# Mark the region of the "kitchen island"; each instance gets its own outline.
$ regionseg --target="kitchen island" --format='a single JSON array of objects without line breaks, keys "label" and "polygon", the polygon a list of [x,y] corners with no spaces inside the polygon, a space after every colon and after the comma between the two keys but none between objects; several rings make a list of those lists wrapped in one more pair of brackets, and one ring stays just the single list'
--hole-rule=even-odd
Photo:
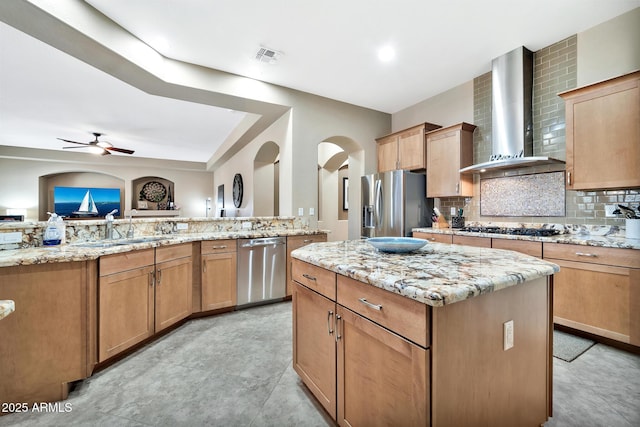
[{"label": "kitchen island", "polygon": [[312,244],[294,251],[293,277],[296,282],[293,294],[293,367],[327,412],[341,425],[431,425],[438,426],[493,425],[542,425],[551,414],[552,368],[552,277],[559,269],[558,265],[511,251],[432,243],[410,254],[390,254],[379,252],[363,240]]}]

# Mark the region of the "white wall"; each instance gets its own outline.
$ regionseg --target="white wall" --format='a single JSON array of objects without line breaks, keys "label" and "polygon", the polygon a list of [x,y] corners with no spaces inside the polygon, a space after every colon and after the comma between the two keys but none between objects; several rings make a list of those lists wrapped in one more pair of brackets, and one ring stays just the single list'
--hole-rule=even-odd
[{"label": "white wall", "polygon": [[578,50],[577,65],[577,83],[578,87],[615,77],[640,69],[640,7],[629,12],[585,31],[577,34],[577,46]]},{"label": "white wall", "polygon": [[[147,159],[115,159],[92,155],[61,152],[48,152],[48,150],[11,150],[5,147],[0,147],[0,180],[2,187],[0,194],[0,213],[4,214],[6,208],[18,208],[27,209],[27,220],[38,220],[39,186],[39,177],[46,175],[69,172],[93,172],[107,174],[124,180],[125,193],[123,197],[125,210],[131,209],[131,196],[132,181],[140,177],[149,176],[158,176],[173,181],[175,185],[175,201],[181,208],[181,215],[189,217],[200,217],[205,215],[205,199],[210,196],[214,201],[213,173],[201,170],[203,166],[186,162],[159,161]],[[9,151],[19,151],[25,154],[19,157],[2,157]],[[43,160],[42,151],[47,152],[49,159]],[[34,158],[29,158],[27,154],[33,154]]]},{"label": "white wall", "polygon": [[392,132],[399,131],[426,122],[440,125],[445,127],[463,122],[473,123],[473,81],[470,81],[393,114],[392,117]]}]

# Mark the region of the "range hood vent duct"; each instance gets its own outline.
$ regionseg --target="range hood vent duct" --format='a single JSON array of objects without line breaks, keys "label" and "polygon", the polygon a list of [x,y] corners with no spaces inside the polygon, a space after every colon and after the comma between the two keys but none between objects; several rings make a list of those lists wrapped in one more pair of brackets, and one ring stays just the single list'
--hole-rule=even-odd
[{"label": "range hood vent duct", "polygon": [[522,46],[492,61],[492,154],[488,161],[461,169],[460,173],[476,173],[491,170],[513,168],[553,163],[564,163],[564,161],[547,157],[533,157],[533,127],[532,114],[533,70],[533,52]]}]

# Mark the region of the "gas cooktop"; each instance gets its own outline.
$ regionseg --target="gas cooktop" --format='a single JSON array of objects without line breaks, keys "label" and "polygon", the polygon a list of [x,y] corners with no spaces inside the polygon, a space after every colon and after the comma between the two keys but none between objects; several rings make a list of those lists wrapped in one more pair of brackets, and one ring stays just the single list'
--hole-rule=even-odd
[{"label": "gas cooktop", "polygon": [[497,234],[522,235],[527,236],[551,236],[559,234],[559,231],[554,229],[534,228],[519,227],[515,228],[491,226],[472,226],[459,229],[460,231],[473,232]]}]

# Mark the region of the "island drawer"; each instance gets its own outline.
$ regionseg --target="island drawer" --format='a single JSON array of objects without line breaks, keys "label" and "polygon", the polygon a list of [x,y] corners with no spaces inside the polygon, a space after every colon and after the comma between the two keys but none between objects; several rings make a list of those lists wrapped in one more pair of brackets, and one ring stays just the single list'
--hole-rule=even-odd
[{"label": "island drawer", "polygon": [[429,333],[429,306],[402,296],[338,274],[337,281],[337,303],[375,322],[401,336],[423,347],[428,347],[430,342]]},{"label": "island drawer", "polygon": [[569,244],[544,243],[543,248],[544,259],[552,258],[570,261],[585,262],[595,264],[608,265],[632,268],[640,268],[640,251],[631,249],[608,248]]},{"label": "island drawer", "polygon": [[292,272],[293,280],[325,296],[333,301],[336,301],[336,274],[328,270],[297,259],[293,259],[292,264]]},{"label": "island drawer", "polygon": [[232,239],[228,239],[224,240],[206,240],[201,242],[201,254],[223,253],[232,252],[236,252],[237,247],[236,240]]}]

